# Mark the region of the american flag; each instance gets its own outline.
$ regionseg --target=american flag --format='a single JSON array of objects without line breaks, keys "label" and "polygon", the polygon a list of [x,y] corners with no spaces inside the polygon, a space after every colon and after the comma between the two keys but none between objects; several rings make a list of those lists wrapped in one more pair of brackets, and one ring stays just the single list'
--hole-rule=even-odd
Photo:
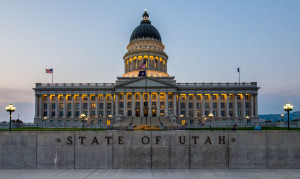
[{"label": "american flag", "polygon": [[144,59],[144,61],[140,66],[139,68],[141,69],[145,69],[146,67],[146,61]]},{"label": "american flag", "polygon": [[53,73],[53,69],[46,69],[46,73]]}]

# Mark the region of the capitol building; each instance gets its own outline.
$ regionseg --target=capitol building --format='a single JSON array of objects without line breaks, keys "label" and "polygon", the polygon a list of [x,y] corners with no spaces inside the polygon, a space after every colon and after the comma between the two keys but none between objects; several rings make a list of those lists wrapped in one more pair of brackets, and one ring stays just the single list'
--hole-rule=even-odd
[{"label": "capitol building", "polygon": [[[239,122],[244,122],[247,120],[258,121],[258,89],[257,82],[226,83],[182,83],[176,82],[175,77],[168,74],[168,56],[164,51],[165,47],[159,32],[151,23],[147,11],[145,11],[141,22],[132,32],[129,43],[127,46],[127,53],[123,56],[124,68],[124,74],[116,79],[115,83],[37,83],[34,89],[35,93],[35,124],[42,125],[57,125],[69,126],[80,125],[81,121],[80,115],[85,113],[87,125],[98,125],[107,126],[118,125],[123,126],[145,124],[156,124],[155,121],[167,126],[174,125],[192,125],[209,120],[214,123]],[[145,75],[140,75],[142,70]]]}]

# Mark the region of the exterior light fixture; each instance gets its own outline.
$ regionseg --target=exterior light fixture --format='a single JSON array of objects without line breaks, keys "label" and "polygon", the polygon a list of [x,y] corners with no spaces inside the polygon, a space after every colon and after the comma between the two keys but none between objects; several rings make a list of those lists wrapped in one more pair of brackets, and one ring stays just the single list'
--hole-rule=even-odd
[{"label": "exterior light fixture", "polygon": [[84,113],[83,114],[82,113],[80,117],[82,120],[82,129],[84,132],[84,123],[86,116]]},{"label": "exterior light fixture", "polygon": [[287,104],[284,106],[283,105],[284,111],[287,111],[288,115],[288,131],[290,127],[289,122],[289,112],[292,111],[293,107],[294,106],[289,103],[285,103]]},{"label": "exterior light fixture", "polygon": [[9,112],[10,116],[10,132],[11,130],[11,124],[12,116],[12,112],[14,112],[16,108],[14,105],[10,104],[7,106],[6,107],[6,111]]}]

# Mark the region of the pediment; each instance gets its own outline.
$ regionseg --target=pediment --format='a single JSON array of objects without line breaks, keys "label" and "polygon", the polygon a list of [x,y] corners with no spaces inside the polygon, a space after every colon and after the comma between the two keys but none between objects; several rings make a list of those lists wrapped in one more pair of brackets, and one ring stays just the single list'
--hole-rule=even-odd
[{"label": "pediment", "polygon": [[173,88],[176,86],[166,83],[167,82],[162,82],[158,80],[154,79],[144,78],[142,79],[140,79],[132,81],[122,84],[119,86],[117,87],[128,88],[143,88],[147,86],[149,88]]}]

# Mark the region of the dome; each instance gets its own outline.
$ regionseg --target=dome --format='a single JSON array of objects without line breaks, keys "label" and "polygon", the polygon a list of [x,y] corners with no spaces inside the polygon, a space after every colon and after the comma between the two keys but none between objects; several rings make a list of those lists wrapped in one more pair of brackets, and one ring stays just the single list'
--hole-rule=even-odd
[{"label": "dome", "polygon": [[161,42],[161,38],[160,34],[156,28],[152,25],[151,26],[151,22],[148,19],[149,16],[146,10],[145,11],[143,15],[143,19],[140,24],[140,25],[135,28],[131,35],[130,39],[130,43],[131,43],[135,40],[141,38],[152,38]]}]

